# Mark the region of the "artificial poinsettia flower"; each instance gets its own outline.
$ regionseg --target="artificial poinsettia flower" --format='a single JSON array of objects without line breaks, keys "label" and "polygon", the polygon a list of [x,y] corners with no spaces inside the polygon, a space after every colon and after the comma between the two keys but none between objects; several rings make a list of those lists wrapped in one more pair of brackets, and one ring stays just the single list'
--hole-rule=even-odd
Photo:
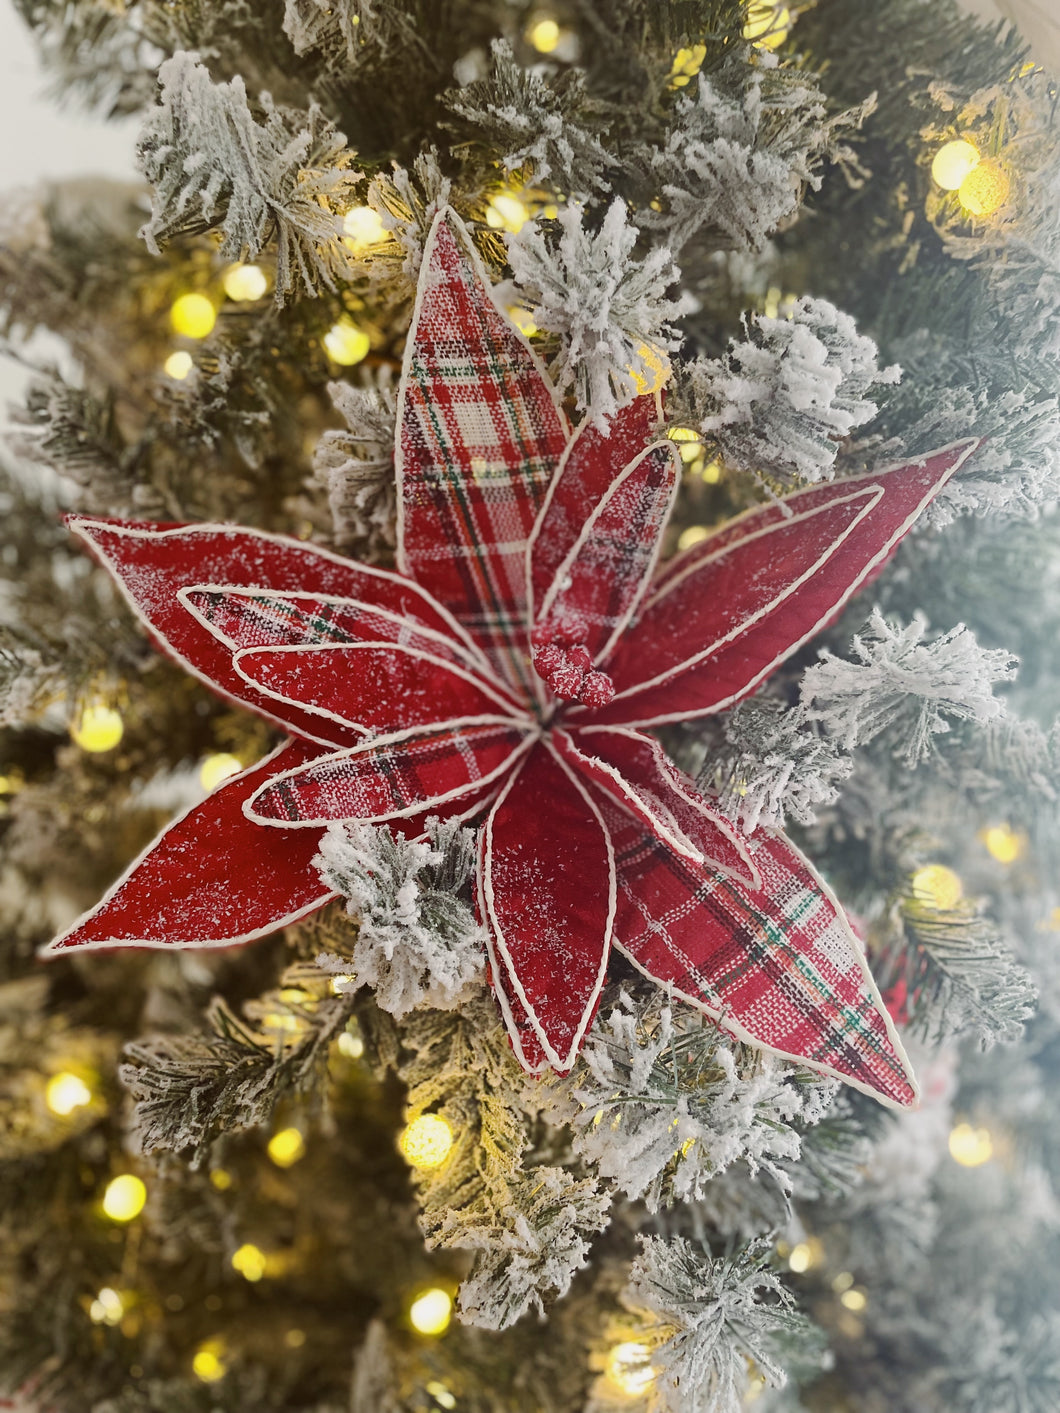
[{"label": "artificial poinsettia flower", "polygon": [[417,836],[429,815],[481,820],[477,890],[496,992],[518,1056],[529,1070],[570,1068],[595,1011],[612,947],[742,1040],[843,1079],[897,1107],[916,1102],[915,1081],[852,930],[828,887],[779,831],[740,832],[668,761],[650,728],[719,711],[738,701],[834,616],[875,571],[976,443],[968,442],[879,473],[810,489],[739,517],[660,569],[658,550],[680,477],[673,443],[651,441],[659,407],[644,396],[602,430],[586,424],[572,437],[555,393],[527,342],[496,307],[464,226],[445,211],[430,231],[402,378],[396,458],[399,489],[398,572],[359,564],[291,539],[220,525],[158,526],[73,518],[70,525],[111,572],[161,648],[223,695],[283,725],[291,738],[268,758],[223,785],[171,825],[94,908],[49,949],[122,946],[220,946],[251,940],[305,915],[331,899],[313,864],[321,829],[338,820],[375,821]]}]

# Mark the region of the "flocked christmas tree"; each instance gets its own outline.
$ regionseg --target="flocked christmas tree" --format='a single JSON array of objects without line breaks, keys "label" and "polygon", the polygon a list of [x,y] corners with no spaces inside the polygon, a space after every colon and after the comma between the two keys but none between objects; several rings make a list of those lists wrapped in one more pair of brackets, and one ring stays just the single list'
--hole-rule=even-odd
[{"label": "flocked christmas tree", "polygon": [[140,113],[143,187],[55,188],[9,198],[0,227],[0,308],[10,341],[49,328],[70,344],[77,375],[39,367],[3,466],[0,649],[0,1391],[23,1409],[545,1413],[894,1413],[1052,1413],[1060,1403],[1060,970],[1057,520],[1060,491],[1060,166],[1053,85],[1009,26],[985,28],[947,2],[619,0],[557,4],[288,0],[284,10],[217,0],[16,0],[61,88],[107,114]]}]

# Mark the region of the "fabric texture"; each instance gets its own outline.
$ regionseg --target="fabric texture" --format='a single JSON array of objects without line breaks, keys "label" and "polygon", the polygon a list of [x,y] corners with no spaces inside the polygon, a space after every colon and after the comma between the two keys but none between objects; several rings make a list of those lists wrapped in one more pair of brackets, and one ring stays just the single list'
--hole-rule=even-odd
[{"label": "fabric texture", "polygon": [[613,945],[742,1040],[836,1076],[896,1107],[916,1101],[916,1083],[852,929],[827,886],[783,836],[765,829],[744,836],[669,761],[644,726],[713,712],[743,696],[824,625],[879,568],[924,507],[978,444],[972,440],[875,474],[815,487],[733,521],[666,567],[656,563],[680,468],[672,442],[651,442],[661,411],[644,397],[617,415],[609,435],[588,426],[569,439],[555,396],[527,342],[495,307],[468,233],[451,212],[440,213],[428,240],[399,399],[399,574],[358,565],[295,541],[225,526],[164,527],[75,519],[70,524],[112,573],[158,644],[221,693],[285,725],[295,739],[173,823],[101,902],[50,947],[224,945],[264,934],[328,900],[312,862],[320,830],[328,820],[375,820],[417,838],[428,816],[480,818],[478,900],[488,936],[489,970],[518,1057],[529,1070],[570,1068],[595,1013]]}]

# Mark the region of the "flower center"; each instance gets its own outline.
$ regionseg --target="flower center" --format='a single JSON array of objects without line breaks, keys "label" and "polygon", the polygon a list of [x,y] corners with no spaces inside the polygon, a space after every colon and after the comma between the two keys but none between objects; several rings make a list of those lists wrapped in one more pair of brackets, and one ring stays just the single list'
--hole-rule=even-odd
[{"label": "flower center", "polygon": [[571,642],[554,629],[541,625],[531,636],[531,650],[534,669],[557,697],[564,701],[577,702],[591,708],[599,708],[607,705],[614,697],[615,689],[612,680],[607,674],[594,669],[589,651],[585,644]]}]

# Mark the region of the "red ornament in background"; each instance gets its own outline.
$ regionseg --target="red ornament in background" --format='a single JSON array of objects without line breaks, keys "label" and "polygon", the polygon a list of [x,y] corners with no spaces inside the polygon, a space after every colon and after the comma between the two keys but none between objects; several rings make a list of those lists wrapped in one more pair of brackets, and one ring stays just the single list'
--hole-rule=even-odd
[{"label": "red ornament in background", "polygon": [[429,815],[484,819],[479,839],[479,897],[497,993],[518,1055],[527,1068],[569,1068],[593,1018],[612,946],[741,1039],[841,1078],[897,1107],[915,1102],[916,1084],[853,933],[831,892],[781,833],[763,829],[744,837],[677,771],[645,728],[729,708],[839,612],[977,443],[970,441],[884,472],[810,489],[736,519],[660,570],[655,565],[679,478],[673,443],[648,444],[659,413],[648,397],[623,410],[606,433],[587,425],[571,436],[554,392],[527,342],[496,308],[464,227],[445,211],[430,232],[402,381],[397,462],[400,491],[398,573],[357,564],[294,540],[223,526],[154,527],[72,517],[71,526],[113,574],[161,648],[218,691],[284,726],[295,738],[190,810],[163,833],[99,904],[48,949],[125,946],[224,946],[261,936],[329,901],[312,862],[321,827],[344,818],[376,821],[416,836]]}]

